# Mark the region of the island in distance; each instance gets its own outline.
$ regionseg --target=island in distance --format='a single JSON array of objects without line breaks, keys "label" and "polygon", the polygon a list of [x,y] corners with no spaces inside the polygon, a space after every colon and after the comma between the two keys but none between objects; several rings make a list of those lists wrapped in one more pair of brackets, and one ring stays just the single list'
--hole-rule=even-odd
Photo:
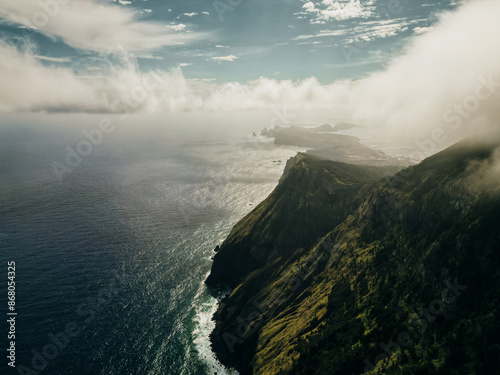
[{"label": "island in distance", "polygon": [[403,167],[409,166],[412,162],[409,159],[392,157],[379,150],[375,150],[363,145],[357,137],[351,135],[339,134],[339,131],[346,130],[357,126],[350,123],[341,122],[333,126],[326,124],[315,127],[293,125],[289,127],[277,126],[271,129],[264,128],[259,135],[273,139],[276,145],[288,145],[308,148],[307,154],[319,156],[327,159],[351,163],[354,164],[387,166],[392,165]]}]

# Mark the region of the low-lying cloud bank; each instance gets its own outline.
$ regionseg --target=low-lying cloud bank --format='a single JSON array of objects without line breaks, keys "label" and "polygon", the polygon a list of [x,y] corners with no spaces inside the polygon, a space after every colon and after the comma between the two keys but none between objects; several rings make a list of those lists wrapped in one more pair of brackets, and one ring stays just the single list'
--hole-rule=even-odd
[{"label": "low-lying cloud bank", "polygon": [[216,84],[199,80],[186,79],[180,69],[141,73],[132,59],[126,57],[95,74],[78,74],[70,69],[42,63],[32,47],[17,48],[5,42],[0,42],[0,112],[33,111],[117,112],[228,111],[283,107],[294,109],[329,108],[333,118],[342,118],[360,123],[380,126],[394,136],[415,135],[430,135],[438,127],[447,132],[461,133],[471,128],[497,126],[500,118],[500,107],[496,105],[499,98],[500,80],[500,24],[497,18],[500,13],[500,1],[496,0],[471,1],[453,13],[443,15],[439,24],[431,31],[415,38],[403,56],[394,60],[385,71],[356,82],[337,82],[324,86],[314,78],[296,82],[263,78],[245,84],[235,83]]},{"label": "low-lying cloud bank", "polygon": [[500,90],[500,49],[494,47],[500,43],[500,23],[495,20],[500,11],[500,0],[487,0],[485,1],[472,1],[464,5],[456,13],[443,15],[438,25],[431,31],[416,38],[409,48],[406,54],[392,62],[386,71],[359,82],[358,86],[351,92],[351,103],[358,101],[359,105],[353,112],[353,119],[362,122],[375,122],[386,126],[397,132],[416,131],[421,128],[430,129],[446,123],[452,130],[457,130],[466,125],[475,125],[498,122],[500,118],[497,104]]},{"label": "low-lying cloud bank", "polygon": [[165,71],[157,70],[145,73],[139,70],[135,60],[129,55],[123,55],[119,62],[115,59],[100,67],[99,74],[87,72],[78,74],[68,68],[44,65],[32,47],[28,45],[21,49],[0,41],[0,108],[1,112],[32,111],[54,111],[119,113],[126,112],[163,112],[200,110],[209,111],[233,111],[276,107],[286,105],[291,108],[332,108],[332,98],[341,97],[349,85],[339,83],[327,86],[321,85],[314,77],[298,82],[263,78],[244,84],[234,82],[222,84],[215,84],[210,81],[190,79],[185,78],[180,68]]}]

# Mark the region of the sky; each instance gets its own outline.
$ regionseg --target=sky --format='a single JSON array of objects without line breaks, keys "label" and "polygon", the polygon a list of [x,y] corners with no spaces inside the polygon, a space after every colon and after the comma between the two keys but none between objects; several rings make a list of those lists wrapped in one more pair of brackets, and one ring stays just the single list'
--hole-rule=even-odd
[{"label": "sky", "polygon": [[0,0],[0,113],[146,113],[247,111],[261,109],[288,111],[297,114],[301,111],[327,110],[329,117],[372,127],[387,136],[400,137],[407,135],[439,138],[439,131],[460,135],[500,125],[500,48],[500,0],[429,1],[425,0],[189,0],[135,0]]},{"label": "sky", "polygon": [[2,40],[20,49],[25,43],[31,43],[39,60],[44,64],[70,68],[80,73],[100,69],[112,55],[122,51],[135,57],[142,71],[180,67],[187,78],[221,81],[245,82],[264,77],[295,80],[308,78],[313,75],[324,84],[340,79],[356,79],[382,68],[394,54],[398,54],[411,37],[427,31],[437,22],[437,15],[446,10],[453,10],[458,4],[449,0],[438,2],[415,0],[354,0],[342,1],[324,0],[320,2],[297,0],[131,0],[26,0],[22,1],[0,0],[0,35]]}]

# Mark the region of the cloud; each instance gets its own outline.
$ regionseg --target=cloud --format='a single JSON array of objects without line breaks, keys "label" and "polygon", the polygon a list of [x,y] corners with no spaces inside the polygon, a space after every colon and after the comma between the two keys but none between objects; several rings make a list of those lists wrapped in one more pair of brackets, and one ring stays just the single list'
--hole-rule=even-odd
[{"label": "cloud", "polygon": [[66,63],[71,61],[71,58],[60,58],[45,56],[34,55],[33,57],[37,58],[37,59],[46,61],[55,62]]},{"label": "cloud", "polygon": [[59,110],[75,111],[84,110],[85,103],[91,104],[95,98],[95,92],[90,89],[90,83],[76,75],[72,70],[53,66],[47,67],[40,62],[40,56],[35,55],[28,48],[21,50],[0,41],[0,112],[24,111]]},{"label": "cloud", "polygon": [[230,62],[234,61],[239,58],[233,55],[227,55],[229,56],[212,57],[212,60],[222,62],[222,61],[226,61]]},{"label": "cloud", "polygon": [[181,44],[198,37],[194,34],[184,35],[172,32],[166,32],[164,27],[160,23],[146,22],[138,19],[138,14],[130,8],[107,3],[99,3],[94,0],[71,1],[53,0],[42,2],[31,0],[20,1],[0,0],[0,17],[12,23],[32,28],[53,39],[62,39],[66,44],[78,49],[113,53],[118,52],[123,48],[130,52],[143,52],[153,50],[164,46]]},{"label": "cloud", "polygon": [[[104,67],[88,69],[85,73],[77,74],[70,69],[51,65],[45,66],[40,60],[32,47],[17,48],[4,42],[0,42],[0,104],[0,112],[42,111],[57,112],[101,112],[105,113],[194,111],[228,111],[280,107],[285,103],[295,108],[326,108],[331,106],[332,90],[343,92],[342,85],[323,86],[314,78],[296,82],[263,78],[243,84],[235,83],[215,84],[210,80],[186,79],[179,68],[168,71],[140,72],[136,63],[130,55],[124,55],[119,62],[109,63]],[[222,57],[222,61],[233,61],[236,57],[232,55]]]},{"label": "cloud", "polygon": [[185,13],[181,14],[184,16],[191,17],[198,15],[199,14],[195,12],[191,12],[189,13]]},{"label": "cloud", "polygon": [[395,36],[407,30],[409,26],[418,21],[409,21],[405,19],[395,19],[391,20],[386,20],[363,22],[357,26],[348,28],[324,29],[319,31],[317,34],[299,35],[292,40],[301,40],[333,36],[342,38],[344,44],[360,41],[370,41],[375,39],[384,38]]},{"label": "cloud", "polygon": [[171,23],[173,24],[167,25],[167,27],[172,29],[176,31],[182,31],[186,29],[186,25],[181,23],[179,24]]},{"label": "cloud", "polygon": [[433,30],[434,27],[415,27],[413,30],[414,34],[422,34],[429,31]]},{"label": "cloud", "polygon": [[[414,38],[403,55],[393,60],[386,69],[362,80],[338,82],[326,85],[319,83],[314,77],[299,81],[262,78],[246,83],[231,82],[222,84],[185,78],[179,68],[168,71],[140,72],[135,62],[126,56],[122,60],[95,71],[89,68],[80,74],[53,64],[45,65],[35,50],[28,48],[16,48],[4,42],[0,43],[0,112],[25,111],[148,112],[195,111],[225,111],[283,107],[299,110],[321,108],[328,109],[331,118],[351,121],[368,126],[385,139],[412,140],[432,138],[439,133],[439,138],[456,139],[478,129],[498,128],[500,123],[500,24],[497,19],[500,9],[500,2],[492,0],[470,1],[455,12],[443,14],[440,21],[434,29]],[[214,61],[235,61],[236,55],[213,57]]]},{"label": "cloud", "polygon": [[161,56],[157,56],[149,54],[140,54],[138,55],[134,55],[135,58],[140,59],[158,60],[163,60],[163,57]]},{"label": "cloud", "polygon": [[[500,190],[500,147],[497,146],[493,148],[489,157],[483,159],[471,160],[466,167],[464,172],[465,178],[468,183],[467,186],[471,193],[476,196],[484,192],[497,194]],[[493,146],[498,144],[500,137],[500,133],[489,133],[487,139],[481,136],[471,138],[468,142],[473,144],[476,142],[480,144],[484,144]]]},{"label": "cloud", "polygon": [[373,9],[373,0],[364,1],[363,3],[359,0],[339,1],[327,0],[323,0],[319,3],[315,3],[311,1],[306,2],[302,7],[304,11],[298,14],[309,14],[314,16],[310,23],[324,23],[328,21],[336,20],[339,21],[354,18],[365,18],[371,16]]},{"label": "cloud", "polygon": [[445,13],[433,30],[419,36],[409,45],[405,54],[392,62],[386,70],[361,81],[349,93],[350,101],[354,107],[352,119],[359,122],[383,125],[393,136],[406,136],[411,138],[430,137],[435,129],[442,129],[449,139],[459,137],[474,127],[487,127],[492,124],[500,124],[500,116],[498,103],[500,96],[500,50],[496,47],[500,42],[500,24],[495,19],[500,10],[500,2],[492,0],[471,1],[452,13]]},{"label": "cloud", "polygon": [[337,97],[347,88],[341,84],[324,86],[319,83],[316,78],[312,77],[301,81],[281,80],[262,78],[243,84],[233,82],[224,84],[214,87],[210,94],[204,101],[204,109],[213,111],[222,110],[247,110],[257,108],[272,108],[281,107],[285,104],[288,108],[302,109],[325,108],[332,108],[332,98]]},{"label": "cloud", "polygon": [[99,68],[94,67],[79,75],[70,69],[43,65],[31,46],[27,45],[19,49],[0,40],[0,112],[76,112],[99,113],[118,113],[139,112],[143,113],[200,110],[204,109],[203,100],[209,96],[211,89],[208,83],[191,80],[186,80],[179,68],[166,71],[139,72],[137,64],[131,56],[123,55],[119,61],[111,62]]}]

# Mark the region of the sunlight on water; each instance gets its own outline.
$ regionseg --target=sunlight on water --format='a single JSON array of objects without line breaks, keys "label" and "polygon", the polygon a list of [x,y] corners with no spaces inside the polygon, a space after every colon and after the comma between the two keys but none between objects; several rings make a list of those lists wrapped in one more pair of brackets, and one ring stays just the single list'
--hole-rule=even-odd
[{"label": "sunlight on water", "polygon": [[[82,328],[80,335],[71,340],[63,353],[49,362],[41,375],[81,375],[80,368],[93,375],[166,374],[177,375],[236,374],[220,365],[211,350],[209,336],[213,328],[212,316],[216,308],[216,300],[207,293],[204,282],[210,270],[214,247],[224,240],[236,222],[249,212],[274,189],[287,160],[299,150],[292,147],[278,147],[267,139],[250,136],[262,126],[249,123],[235,128],[221,125],[202,129],[196,135],[183,129],[189,124],[143,129],[139,133],[126,128],[117,130],[59,182],[50,166],[54,160],[64,162],[67,147],[73,147],[81,139],[80,126],[92,126],[99,116],[75,117],[66,123],[61,116],[48,116],[44,124],[34,124],[17,119],[11,124],[0,124],[0,167],[4,171],[0,188],[0,232],[8,235],[1,241],[8,254],[14,254],[25,283],[19,289],[19,303],[24,309],[24,324],[19,326],[18,363],[30,365],[33,350],[40,352],[49,341],[49,334],[60,332],[68,322],[77,322]],[[122,276],[128,280],[106,305],[94,305],[98,292]],[[84,315],[77,312],[82,302],[90,312]],[[25,150],[22,158],[12,158],[17,149]]]}]

